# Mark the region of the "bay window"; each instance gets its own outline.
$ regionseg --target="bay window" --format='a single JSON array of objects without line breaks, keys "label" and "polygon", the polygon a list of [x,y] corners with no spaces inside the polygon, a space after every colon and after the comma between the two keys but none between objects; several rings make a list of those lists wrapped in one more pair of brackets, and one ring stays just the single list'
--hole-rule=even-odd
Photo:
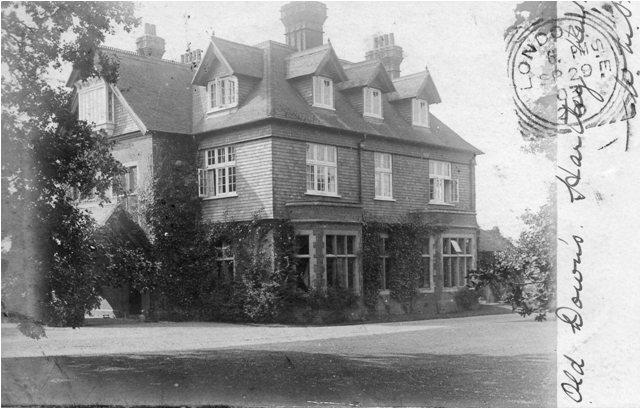
[{"label": "bay window", "polygon": [[442,241],[443,275],[444,283],[444,288],[451,288],[465,286],[468,272],[473,270],[474,253],[473,248],[473,239],[469,237],[445,237]]},{"label": "bay window", "polygon": [[326,267],[326,277],[327,287],[331,288],[356,289],[356,262],[357,258],[355,245],[356,235],[326,235],[325,247],[326,251],[325,263]]}]

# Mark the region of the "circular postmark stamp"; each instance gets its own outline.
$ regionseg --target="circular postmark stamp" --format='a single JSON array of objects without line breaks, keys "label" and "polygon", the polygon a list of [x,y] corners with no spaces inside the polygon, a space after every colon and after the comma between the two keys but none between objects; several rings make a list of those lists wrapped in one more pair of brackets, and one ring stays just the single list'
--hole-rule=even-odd
[{"label": "circular postmark stamp", "polygon": [[537,21],[510,40],[509,73],[515,95],[514,99],[520,118],[525,120],[533,130],[559,132],[575,131],[581,133],[586,128],[603,122],[609,116],[620,89],[619,82],[624,66],[624,55],[612,30],[605,22],[585,14],[568,13],[560,18]]}]

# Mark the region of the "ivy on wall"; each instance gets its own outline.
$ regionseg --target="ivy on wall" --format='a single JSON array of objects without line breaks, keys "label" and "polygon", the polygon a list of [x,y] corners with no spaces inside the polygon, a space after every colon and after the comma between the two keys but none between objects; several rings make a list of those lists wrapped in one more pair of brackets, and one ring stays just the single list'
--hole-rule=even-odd
[{"label": "ivy on wall", "polygon": [[377,303],[382,285],[381,250],[381,234],[387,234],[387,255],[392,259],[392,267],[386,272],[390,274],[390,291],[391,297],[400,303],[407,314],[413,311],[413,304],[418,292],[422,277],[422,243],[426,242],[429,237],[442,232],[445,228],[425,225],[418,215],[408,214],[395,220],[384,222],[374,218],[365,219],[363,223],[363,288],[364,302],[369,308],[373,308]]}]

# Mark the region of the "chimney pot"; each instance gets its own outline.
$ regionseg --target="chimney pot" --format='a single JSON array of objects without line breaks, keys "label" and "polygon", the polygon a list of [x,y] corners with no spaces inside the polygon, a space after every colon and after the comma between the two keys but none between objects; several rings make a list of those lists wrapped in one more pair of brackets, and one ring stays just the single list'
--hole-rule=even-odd
[{"label": "chimney pot", "polygon": [[156,28],[155,24],[145,23],[145,34],[150,35],[156,35]]},{"label": "chimney pot", "polygon": [[392,78],[398,78],[400,74],[400,65],[403,59],[403,49],[399,46],[395,45],[395,37],[393,33],[386,33],[388,34],[378,35],[373,37],[373,49],[366,52],[365,56],[366,60],[377,60],[381,62],[391,77]]},{"label": "chimney pot", "polygon": [[293,2],[285,4],[281,9],[281,20],[285,27],[286,44],[300,50],[316,47],[323,44],[323,25],[327,17],[326,9],[326,5],[320,2],[311,1],[299,2]]},{"label": "chimney pot", "polygon": [[156,35],[156,25],[147,23],[145,25],[145,34],[137,38],[136,41],[137,51],[139,55],[155,58],[161,58],[165,51],[165,40],[162,38]]}]

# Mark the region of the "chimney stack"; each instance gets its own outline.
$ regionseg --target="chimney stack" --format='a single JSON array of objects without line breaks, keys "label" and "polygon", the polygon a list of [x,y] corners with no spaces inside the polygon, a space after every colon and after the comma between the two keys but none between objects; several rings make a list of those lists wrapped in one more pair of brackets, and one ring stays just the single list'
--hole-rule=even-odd
[{"label": "chimney stack", "polygon": [[366,60],[377,60],[381,62],[389,74],[392,79],[398,78],[400,75],[400,65],[403,59],[403,51],[401,47],[396,45],[393,32],[388,34],[373,36],[373,49],[367,52],[365,56]]},{"label": "chimney stack", "polygon": [[193,68],[197,68],[201,61],[202,57],[202,51],[201,49],[198,49],[191,51],[181,55],[181,62],[184,64],[190,64]]},{"label": "chimney stack", "polygon": [[145,34],[136,40],[137,51],[139,55],[142,55],[148,57],[161,59],[165,51],[165,41],[163,38],[156,36],[156,25],[147,23],[145,25]]},{"label": "chimney stack", "polygon": [[281,20],[285,27],[286,44],[299,50],[299,51],[319,46],[323,44],[323,25],[327,17],[326,9],[326,5],[320,2],[309,1],[305,2],[292,2],[288,3],[281,8]]}]

